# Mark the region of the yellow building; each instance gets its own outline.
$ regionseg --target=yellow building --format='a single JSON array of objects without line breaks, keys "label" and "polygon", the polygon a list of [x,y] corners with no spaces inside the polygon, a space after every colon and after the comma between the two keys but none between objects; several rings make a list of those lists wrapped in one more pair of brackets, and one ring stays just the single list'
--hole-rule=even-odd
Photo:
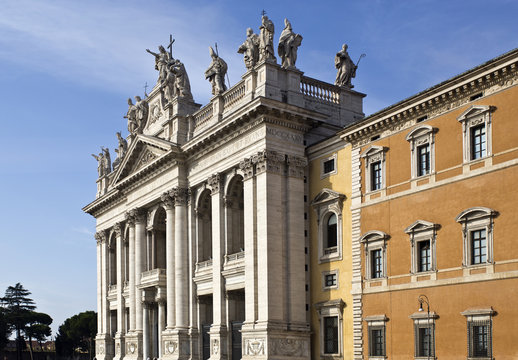
[{"label": "yellow building", "polygon": [[312,344],[312,359],[329,358],[353,359],[353,302],[351,292],[352,273],[351,250],[351,219],[350,215],[351,197],[351,177],[343,174],[350,174],[351,164],[351,147],[337,136],[335,136],[308,148],[307,152],[309,163],[309,199],[310,259],[310,277]]},{"label": "yellow building", "polygon": [[[518,247],[515,242],[518,231],[518,120],[518,50],[514,50],[372,115],[342,131],[341,138],[351,146],[335,152],[351,162],[351,167],[335,175],[340,181],[321,179],[322,186],[342,192],[351,206],[352,230],[342,230],[352,232],[352,245],[344,239],[343,260],[322,264],[313,256],[313,285],[326,267],[339,269],[346,274],[341,280],[352,281],[353,299],[345,300],[344,319],[351,302],[361,304],[361,310],[353,312],[355,327],[353,348],[357,359],[518,359],[518,307],[513,303],[518,297]],[[335,290],[313,295],[319,301],[329,301],[343,296],[347,289]],[[349,339],[344,338],[345,354],[351,354]],[[313,168],[312,179],[319,177]],[[351,190],[347,183],[352,178]],[[352,271],[346,267],[353,263]]]}]

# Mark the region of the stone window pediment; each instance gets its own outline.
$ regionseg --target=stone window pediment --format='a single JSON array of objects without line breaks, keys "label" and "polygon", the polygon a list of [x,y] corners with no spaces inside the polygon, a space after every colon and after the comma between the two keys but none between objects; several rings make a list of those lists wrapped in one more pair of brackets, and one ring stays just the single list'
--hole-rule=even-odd
[{"label": "stone window pediment", "polygon": [[378,280],[382,279],[386,280],[387,276],[387,269],[386,248],[387,242],[390,237],[389,235],[381,231],[373,230],[366,233],[360,237],[360,241],[363,245],[365,254],[365,280]]},{"label": "stone window pediment", "polygon": [[462,124],[463,140],[463,157],[464,163],[468,163],[471,161],[481,159],[488,157],[492,154],[492,127],[491,114],[497,108],[489,105],[473,105],[463,112],[457,119]]},{"label": "stone window pediment", "polygon": [[441,226],[424,220],[418,220],[404,230],[409,236],[411,251],[411,273],[414,274],[432,271],[436,271],[436,241],[437,231]]},{"label": "stone window pediment", "polygon": [[386,147],[372,145],[363,152],[360,157],[364,159],[365,173],[365,192],[367,193],[385,189],[386,187],[386,158],[385,154],[389,149]]}]

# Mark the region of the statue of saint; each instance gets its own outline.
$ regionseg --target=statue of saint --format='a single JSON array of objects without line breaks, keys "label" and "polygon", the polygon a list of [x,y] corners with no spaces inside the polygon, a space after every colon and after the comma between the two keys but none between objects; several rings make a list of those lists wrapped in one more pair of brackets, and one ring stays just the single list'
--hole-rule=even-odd
[{"label": "statue of saint", "polygon": [[212,88],[212,94],[217,95],[225,91],[227,88],[225,84],[225,76],[227,72],[227,65],[225,61],[218,56],[214,51],[212,47],[209,47],[211,58],[212,56],[212,61],[209,67],[205,72],[205,78],[211,82]]},{"label": "statue of saint", "polygon": [[341,51],[338,52],[335,57],[335,67],[338,69],[335,82],[335,85],[348,88],[354,88],[350,81],[355,77],[357,66],[353,62],[350,57],[347,51],[348,47],[347,44],[343,44]]},{"label": "statue of saint", "polygon": [[103,162],[104,174],[107,175],[111,172],[111,159],[110,155],[109,150],[108,148],[101,147],[103,155]]},{"label": "statue of saint", "polygon": [[135,101],[136,115],[137,125],[138,123],[137,133],[141,134],[147,122],[148,113],[149,107],[147,100],[143,99],[142,100],[140,96],[135,96]]},{"label": "statue of saint", "polygon": [[147,52],[155,56],[155,69],[159,71],[158,83],[163,83],[166,79],[167,71],[167,67],[169,64],[171,60],[170,56],[162,45],[160,45],[159,48],[159,53],[155,53],[151,51],[148,49],[146,49]]},{"label": "statue of saint", "polygon": [[129,107],[127,113],[127,114],[123,117],[128,119],[128,131],[133,135],[137,133],[138,129],[137,114],[137,110],[135,106],[132,102],[131,98],[128,98],[128,105]]},{"label": "statue of saint", "polygon": [[278,49],[278,53],[281,58],[281,66],[284,68],[294,68],[297,58],[297,52],[298,48],[301,44],[302,40],[302,35],[293,33],[291,23],[285,18],[285,27],[280,36],[279,40]]},{"label": "statue of saint", "polygon": [[175,78],[174,86],[175,90],[175,93],[178,97],[192,99],[192,95],[191,91],[189,78],[186,71],[184,64],[179,60],[177,59],[173,61],[172,65],[170,65],[169,70],[174,74]]},{"label": "statue of saint", "polygon": [[114,149],[114,150],[117,154],[116,158],[113,162],[113,169],[117,168],[120,164],[122,161],[124,156],[125,156],[127,149],[127,141],[121,136],[121,132],[117,132],[116,134],[118,139],[118,148]]},{"label": "statue of saint", "polygon": [[238,53],[244,54],[244,59],[245,65],[247,69],[252,69],[259,60],[259,36],[253,32],[252,28],[247,28],[247,37],[245,41],[238,49]]},{"label": "statue of saint", "polygon": [[98,174],[99,178],[100,178],[105,175],[104,168],[104,155],[102,151],[99,155],[91,154],[98,162],[98,166],[97,171],[98,169]]},{"label": "statue of saint", "polygon": [[259,61],[267,60],[271,60],[276,61],[273,45],[274,29],[274,25],[272,21],[268,19],[267,15],[262,15],[262,23],[260,27],[260,33],[259,37],[260,41],[259,49],[260,53]]}]

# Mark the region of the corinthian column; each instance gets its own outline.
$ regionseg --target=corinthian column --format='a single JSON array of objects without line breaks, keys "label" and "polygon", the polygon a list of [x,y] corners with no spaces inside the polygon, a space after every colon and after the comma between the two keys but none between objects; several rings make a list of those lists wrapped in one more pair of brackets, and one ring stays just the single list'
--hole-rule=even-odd
[{"label": "corinthian column", "polygon": [[175,246],[174,242],[175,228],[175,212],[174,206],[175,204],[173,199],[169,194],[165,193],[161,197],[166,213],[166,295],[167,311],[166,328],[171,331],[175,326],[175,280]]},{"label": "corinthian column", "polygon": [[[135,284],[138,289],[141,282],[141,275],[143,271],[143,265],[144,246],[146,239],[146,216],[145,212],[138,208],[135,212]],[[135,306],[136,318],[136,326],[135,330],[139,332],[143,330],[143,312],[142,303],[140,300],[140,293],[137,293],[137,297]]]},{"label": "corinthian column", "polygon": [[135,269],[135,216],[133,212],[126,212],[126,218],[127,224],[129,228],[129,289],[129,309],[130,307],[129,316],[130,320],[129,325],[129,331],[132,332],[135,330],[136,324],[135,312],[136,296]]},{"label": "corinthian column", "polygon": [[104,232],[95,232],[95,237],[97,244],[97,334],[99,335],[103,333],[102,324],[103,297],[103,293],[102,286],[103,288],[102,278],[103,280],[102,273],[102,248],[105,237]]},{"label": "corinthian column", "polygon": [[122,359],[124,355],[124,340],[123,336],[125,333],[125,323],[124,319],[125,313],[125,306],[123,294],[123,263],[124,249],[123,245],[122,228],[120,222],[114,225],[114,231],[116,235],[116,245],[117,249],[116,251],[117,259],[116,257],[117,275],[117,332],[115,336],[115,355],[116,359]]},{"label": "corinthian column", "polygon": [[181,330],[187,330],[188,326],[188,306],[189,302],[188,289],[188,281],[189,277],[188,270],[188,260],[187,217],[187,201],[188,193],[186,188],[175,188],[172,192],[175,203],[175,287],[176,291],[175,295],[176,301],[176,329]]}]

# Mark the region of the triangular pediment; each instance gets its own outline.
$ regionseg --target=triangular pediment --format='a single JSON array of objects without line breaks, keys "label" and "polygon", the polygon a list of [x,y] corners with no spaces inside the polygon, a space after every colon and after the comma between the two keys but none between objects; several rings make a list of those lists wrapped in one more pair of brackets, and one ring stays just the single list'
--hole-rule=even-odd
[{"label": "triangular pediment", "polygon": [[345,199],[345,195],[329,189],[325,188],[322,190],[316,195],[311,204],[314,206],[317,206],[323,204],[323,203],[332,202]]},{"label": "triangular pediment", "polygon": [[405,233],[410,234],[410,233],[414,233],[431,230],[438,228],[438,224],[436,224],[423,220],[418,220],[405,229]]},{"label": "triangular pediment", "polygon": [[177,151],[176,145],[166,140],[146,135],[139,134],[131,143],[125,156],[116,171],[112,183],[116,184],[132,175],[137,173],[146,168],[168,154]]},{"label": "triangular pediment", "polygon": [[479,114],[487,112],[491,110],[491,106],[481,105],[473,105],[462,113],[457,119],[459,121],[463,121],[467,119],[468,118],[473,117]]}]

